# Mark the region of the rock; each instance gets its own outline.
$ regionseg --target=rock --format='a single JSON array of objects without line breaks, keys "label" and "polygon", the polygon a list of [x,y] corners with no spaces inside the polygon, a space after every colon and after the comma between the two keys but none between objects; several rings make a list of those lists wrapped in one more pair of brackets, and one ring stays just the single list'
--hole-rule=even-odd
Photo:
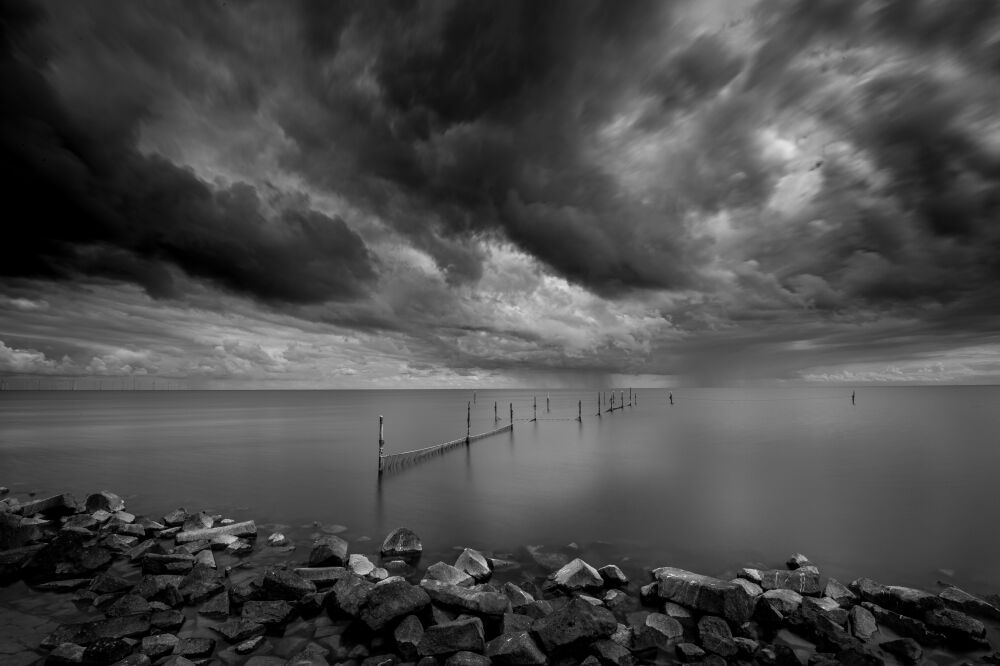
[{"label": "rock", "polygon": [[543,569],[550,571],[558,570],[569,562],[569,558],[564,553],[552,553],[543,551],[540,546],[526,546],[525,549],[530,559],[538,566]]},{"label": "rock", "polygon": [[195,568],[216,569],[217,565],[214,556],[210,550],[202,550],[195,555]]},{"label": "rock", "polygon": [[663,650],[668,650],[679,642],[683,637],[683,628],[678,620],[661,613],[647,613],[638,626],[633,626],[634,644],[635,650],[645,650],[653,647],[657,647]]},{"label": "rock", "polygon": [[251,537],[256,539],[257,529],[253,520],[228,525],[201,529],[190,530],[178,532],[175,536],[175,541],[179,544],[195,541],[206,540],[211,541],[215,538],[221,536]]},{"label": "rock", "polygon": [[431,580],[423,580],[420,585],[434,602],[479,614],[500,616],[512,609],[510,603],[505,595],[499,593],[458,586]]},{"label": "rock", "polygon": [[604,605],[613,611],[619,609],[626,608],[631,602],[631,597],[623,591],[619,589],[612,589],[605,592],[601,599]]},{"label": "rock", "polygon": [[290,571],[279,569],[269,569],[263,577],[262,586],[264,595],[270,600],[281,600],[296,601],[308,594],[316,592],[315,584]]},{"label": "rock", "polygon": [[202,511],[195,514],[191,514],[183,521],[181,531],[186,532],[205,529],[212,528],[214,524],[214,518],[206,512]]},{"label": "rock", "polygon": [[800,609],[786,618],[787,627],[797,634],[816,644],[818,650],[839,653],[844,650],[863,647],[863,643],[823,613],[817,612],[812,608],[803,605]]},{"label": "rock", "polygon": [[289,602],[282,600],[260,601],[252,600],[246,602],[242,608],[241,619],[271,628],[281,628],[288,624],[295,614],[295,609]]},{"label": "rock", "polygon": [[176,646],[179,640],[177,636],[169,633],[164,633],[143,637],[141,641],[140,648],[141,652],[147,655],[154,660],[171,654]]},{"label": "rock", "polygon": [[294,573],[302,577],[303,579],[311,581],[319,588],[329,587],[348,575],[350,573],[345,567],[319,567],[315,568],[299,568],[293,569]]},{"label": "rock", "polygon": [[65,515],[70,515],[76,512],[76,500],[71,494],[62,494],[22,503],[14,511],[25,517],[34,516],[38,514],[42,514],[48,517],[53,517]]},{"label": "rock", "polygon": [[759,645],[758,641],[744,637],[734,637],[733,640],[737,648],[737,657],[744,659],[752,659],[758,650],[759,649]]},{"label": "rock", "polygon": [[158,575],[163,574],[186,574],[190,572],[194,565],[194,557],[187,554],[159,554],[148,552],[142,557],[142,570],[144,574]]},{"label": "rock", "polygon": [[409,615],[394,629],[393,636],[399,653],[408,661],[413,661],[417,656],[417,649],[423,637],[424,631],[423,626],[418,618],[414,615]]},{"label": "rock", "polygon": [[124,556],[131,562],[136,562],[141,560],[147,553],[152,554],[165,554],[163,549],[157,541],[151,539],[139,543],[127,551]]},{"label": "rock", "polygon": [[[817,595],[821,590],[819,570],[810,564],[791,571],[778,569],[764,570],[757,570],[755,578],[760,580],[748,579],[761,586],[762,590],[789,589],[804,595]],[[744,577],[748,570],[743,569],[740,577]]]},{"label": "rock", "polygon": [[591,588],[601,588],[604,584],[604,580],[597,570],[580,558],[576,558],[562,567],[551,576],[551,580],[557,585],[568,590],[579,590]]},{"label": "rock", "polygon": [[738,649],[728,624],[721,617],[706,615],[701,618],[698,623],[698,632],[701,645],[706,651],[728,658],[736,655]]},{"label": "rock", "polygon": [[431,656],[449,654],[460,651],[482,652],[485,648],[484,629],[481,620],[475,616],[428,627],[424,632],[417,649],[419,656]]},{"label": "rock", "polygon": [[253,549],[253,543],[243,538],[237,538],[226,546],[225,551],[228,553],[236,555],[242,555],[250,553]]},{"label": "rock", "polygon": [[220,575],[213,569],[199,566],[193,567],[189,574],[183,578],[179,586],[179,590],[185,601],[189,604],[197,604],[204,601],[225,589],[225,585]]},{"label": "rock", "polygon": [[268,536],[267,541],[267,545],[273,547],[280,547],[288,545],[289,541],[284,534],[275,532]]},{"label": "rock", "polygon": [[677,621],[684,627],[694,627],[695,625],[693,617],[690,611],[682,606],[673,602],[664,602],[663,613]]},{"label": "rock", "polygon": [[411,530],[405,527],[401,527],[394,530],[386,537],[381,546],[380,552],[383,557],[406,557],[420,554],[422,551],[422,544],[418,536]]},{"label": "rock", "polygon": [[178,588],[185,577],[177,575],[147,575],[135,586],[135,592],[149,601],[160,601],[170,606],[179,605],[184,600]]},{"label": "rock", "polygon": [[182,508],[178,508],[163,516],[162,522],[169,527],[180,527],[188,518],[188,513]]},{"label": "rock", "polygon": [[1000,619],[1000,609],[987,601],[951,585],[938,595],[948,607],[966,613],[996,620]]},{"label": "rock", "polygon": [[309,567],[344,566],[347,562],[347,556],[349,545],[347,541],[336,535],[322,535],[314,541],[309,557]]},{"label": "rock", "polygon": [[104,611],[107,617],[117,617],[147,613],[151,613],[151,608],[149,602],[144,598],[135,594],[129,594],[122,597],[116,601]]},{"label": "rock", "polygon": [[797,592],[786,589],[778,589],[776,590],[770,590],[762,594],[762,601],[783,615],[788,615],[798,610],[802,603],[803,597]]},{"label": "rock", "polygon": [[849,586],[852,591],[864,600],[883,607],[889,610],[918,619],[922,619],[926,613],[944,607],[944,602],[939,597],[917,589],[899,586],[887,586],[866,578],[854,580]]},{"label": "rock", "polygon": [[751,598],[755,600],[762,595],[764,591],[762,587],[751,581],[741,578],[731,579],[730,582],[743,588]]},{"label": "rock", "polygon": [[125,502],[119,495],[106,490],[87,496],[85,503],[85,510],[89,513],[93,513],[100,510],[111,513],[125,510]]},{"label": "rock", "polygon": [[634,666],[636,660],[631,651],[610,639],[603,639],[593,642],[590,646],[591,653],[598,658],[601,664],[610,664],[614,666]]},{"label": "rock", "polygon": [[741,586],[714,578],[697,574],[680,569],[664,567],[653,572],[658,584],[657,590],[660,597],[706,613],[720,615],[735,624],[741,624],[749,618],[753,610],[753,600]]},{"label": "rock", "polygon": [[799,553],[794,553],[786,562],[787,569],[795,570],[805,566],[810,566],[812,564],[807,557]]},{"label": "rock", "polygon": [[86,650],[84,646],[77,645],[72,643],[62,643],[53,649],[49,656],[45,661],[46,666],[59,666],[77,664],[83,663],[83,656]]},{"label": "rock", "polygon": [[199,659],[209,657],[214,650],[216,642],[212,639],[191,637],[179,638],[178,642],[174,649],[174,655],[178,655],[190,659]]},{"label": "rock", "polygon": [[421,587],[412,585],[402,579],[389,579],[375,585],[371,592],[365,605],[360,611],[360,617],[372,630],[379,630],[395,619],[419,611],[430,603],[430,597]]},{"label": "rock", "polygon": [[118,639],[139,637],[149,632],[150,628],[149,615],[132,615],[74,624],[62,625],[42,640],[42,647],[50,648],[66,642],[87,646],[99,639],[106,638]]},{"label": "rock", "polygon": [[153,613],[150,618],[150,625],[155,628],[164,631],[170,632],[177,631],[181,629],[186,619],[184,615],[179,611],[171,609],[171,610],[158,611]]},{"label": "rock", "polygon": [[132,646],[127,642],[121,639],[103,638],[95,641],[86,648],[83,654],[83,663],[96,666],[104,666],[113,664],[128,657],[132,651]]},{"label": "rock", "polygon": [[475,582],[474,578],[464,571],[443,562],[438,562],[428,567],[423,579],[432,580],[448,584],[466,587],[471,587]]},{"label": "rock", "polygon": [[236,653],[240,655],[246,655],[256,650],[264,644],[267,640],[262,636],[255,636],[240,643],[233,648]]},{"label": "rock", "polygon": [[923,656],[923,650],[917,642],[910,638],[902,638],[888,641],[879,644],[880,648],[896,657],[904,664],[916,664],[920,662]]},{"label": "rock", "polygon": [[529,631],[533,623],[534,619],[525,615],[517,613],[505,613],[502,620],[501,633],[505,634],[510,633],[515,633],[523,631]]},{"label": "rock", "polygon": [[543,649],[547,652],[576,648],[602,638],[609,638],[617,629],[617,623],[609,610],[597,607],[575,598],[547,616],[536,620],[532,626],[532,631],[537,637]]},{"label": "rock", "polygon": [[241,643],[251,638],[264,635],[266,628],[264,625],[245,618],[232,618],[212,628],[226,639],[229,643]]},{"label": "rock", "polygon": [[52,581],[35,585],[35,589],[43,591],[58,592],[68,592],[80,589],[89,585],[92,579],[86,578],[80,579],[71,579]]},{"label": "rock", "polygon": [[554,609],[551,603],[545,600],[540,599],[519,607],[516,612],[530,617],[536,619],[547,616],[552,613]]},{"label": "rock", "polygon": [[[487,657],[483,655],[468,651],[460,651],[450,656],[445,662],[444,666],[490,666],[491,660]],[[368,666],[364,664],[361,666]]]},{"label": "rock", "polygon": [[210,617],[224,618],[229,616],[230,612],[230,601],[228,591],[222,591],[209,599],[199,608],[198,613],[205,616]]},{"label": "rock", "polygon": [[482,582],[489,579],[492,574],[488,561],[480,552],[466,547],[456,560],[454,566],[459,570],[469,575],[478,582]]},{"label": "rock", "polygon": [[386,579],[390,577],[390,575],[387,569],[380,567],[375,567],[372,572],[365,577],[375,582],[379,582]]},{"label": "rock", "polygon": [[220,551],[225,550],[230,546],[235,543],[242,541],[240,538],[232,535],[218,535],[209,540],[210,549],[214,551]]},{"label": "rock", "polygon": [[[187,658],[179,655],[174,655],[169,657],[164,661],[158,662],[157,666],[196,666],[196,663]],[[260,666],[260,664],[254,664],[250,665],[250,662],[247,662],[248,666]]]},{"label": "rock", "polygon": [[348,572],[346,576],[336,582],[326,600],[328,612],[334,617],[357,617],[366,603],[375,586],[370,582],[359,576]]},{"label": "rock", "polygon": [[621,569],[617,565],[610,564],[602,567],[597,570],[603,580],[605,585],[611,587],[623,587],[628,585],[629,581],[627,577]]},{"label": "rock", "polygon": [[849,607],[855,605],[858,601],[857,596],[846,586],[834,578],[829,578],[823,592],[823,596],[834,599],[841,607]]},{"label": "rock", "polygon": [[932,630],[920,620],[888,610],[870,602],[864,602],[860,605],[873,615],[879,625],[885,626],[903,637],[913,638],[923,645],[928,646],[934,646],[943,642],[944,636],[940,632]]},{"label": "rock", "polygon": [[500,666],[514,666],[518,665],[529,666],[540,666],[548,663],[547,657],[539,648],[527,631],[521,631],[510,633],[506,632],[490,641],[486,646],[486,656],[490,658],[493,664]]},{"label": "rock", "polygon": [[986,631],[983,623],[959,611],[946,608],[941,608],[927,613],[924,620],[929,627],[944,634],[949,640],[963,647],[988,648],[988,644],[985,640]]},{"label": "rock", "polygon": [[367,576],[373,573],[377,567],[365,556],[361,554],[352,554],[348,556],[347,567],[352,573],[361,576]]},{"label": "rock", "polygon": [[700,647],[692,643],[680,643],[675,648],[678,659],[684,663],[690,663],[699,662],[705,657],[705,651]]},{"label": "rock", "polygon": [[867,641],[879,630],[874,615],[868,610],[860,606],[853,606],[849,612],[849,627],[852,634],[856,637],[862,640]]}]

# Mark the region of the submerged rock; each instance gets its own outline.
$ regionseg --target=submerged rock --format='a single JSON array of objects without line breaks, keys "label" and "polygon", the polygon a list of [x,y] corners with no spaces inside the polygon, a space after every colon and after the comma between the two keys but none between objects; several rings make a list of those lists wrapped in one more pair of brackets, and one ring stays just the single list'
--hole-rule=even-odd
[{"label": "submerged rock", "polygon": [[424,577],[425,580],[431,580],[457,586],[470,587],[475,584],[474,578],[464,571],[443,562],[439,562],[430,566],[426,571]]},{"label": "submerged rock", "polygon": [[380,552],[383,557],[406,557],[420,554],[422,551],[422,544],[418,536],[411,530],[405,527],[401,527],[394,530],[386,537],[381,546]]},{"label": "submerged rock", "polygon": [[349,543],[337,535],[322,535],[314,541],[309,557],[309,567],[342,566],[347,565]]},{"label": "submerged rock", "polygon": [[581,559],[575,558],[550,576],[553,583],[568,590],[579,590],[604,587],[604,579],[596,569]]},{"label": "submerged rock", "polygon": [[464,572],[479,582],[487,581],[493,574],[488,561],[480,552],[473,549],[465,548],[456,560],[454,566],[459,570]]}]

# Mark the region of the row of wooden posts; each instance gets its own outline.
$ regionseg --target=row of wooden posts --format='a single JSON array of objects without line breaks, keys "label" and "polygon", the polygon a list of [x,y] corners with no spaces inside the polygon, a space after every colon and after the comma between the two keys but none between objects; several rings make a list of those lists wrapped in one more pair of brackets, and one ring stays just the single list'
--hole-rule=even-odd
[{"label": "row of wooden posts", "polygon": [[[610,391],[610,406],[605,411],[610,413],[638,404],[638,397],[630,387],[627,404],[625,400],[625,393],[623,389],[619,391],[620,396],[617,405],[615,401],[615,391]],[[379,415],[379,449],[378,458],[380,475],[383,468],[382,461],[385,456],[384,449],[385,444],[384,433],[384,417]],[[465,439],[466,446],[471,442],[471,405],[478,399],[474,391],[473,400],[467,403],[467,429]],[[597,397],[597,409],[596,416],[601,417],[603,406],[609,403],[606,392],[598,392]],[[509,412],[510,424],[506,429],[513,429],[514,410],[512,401],[509,405]],[[533,396],[533,415],[532,422],[537,422],[537,396]],[[494,425],[499,424],[498,403],[494,400]],[[576,420],[582,424],[582,400],[578,400],[578,415]],[[546,411],[550,412],[550,396],[546,394]]]}]

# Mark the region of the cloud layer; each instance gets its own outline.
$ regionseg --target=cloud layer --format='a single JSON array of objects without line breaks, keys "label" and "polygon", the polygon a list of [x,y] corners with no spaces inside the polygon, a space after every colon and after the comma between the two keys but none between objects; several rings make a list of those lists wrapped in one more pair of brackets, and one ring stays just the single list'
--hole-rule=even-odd
[{"label": "cloud layer", "polygon": [[[564,382],[641,372],[699,384],[742,380],[897,381],[890,368],[919,368],[914,377],[994,380],[1000,295],[1000,68],[1000,8],[974,0],[569,2],[44,3],[8,0],[2,4],[0,172],[6,187],[6,242],[0,245],[4,373],[154,373],[240,379],[282,376],[323,383],[349,348],[379,367],[354,368],[349,381],[374,381],[413,371],[414,382],[507,381],[567,374]],[[192,308],[240,324],[240,335],[184,324],[187,344],[124,327],[120,348],[139,356],[99,362],[105,332],[57,340],[74,318],[70,294],[82,291],[105,307],[117,297],[159,313],[164,322]],[[330,337],[320,352],[291,344],[296,335]],[[976,367],[963,375],[959,368],[971,348]]]}]

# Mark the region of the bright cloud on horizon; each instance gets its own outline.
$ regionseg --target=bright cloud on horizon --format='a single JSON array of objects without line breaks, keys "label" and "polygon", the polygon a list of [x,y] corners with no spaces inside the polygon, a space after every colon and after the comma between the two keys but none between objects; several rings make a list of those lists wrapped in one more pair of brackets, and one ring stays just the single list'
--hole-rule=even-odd
[{"label": "bright cloud on horizon", "polygon": [[68,5],[20,0],[5,6],[4,85],[13,99],[0,143],[12,214],[0,256],[0,375],[19,378],[157,378],[200,387],[404,387],[578,385],[628,381],[656,386],[764,383],[1000,383],[1000,276],[998,78],[1000,7],[969,1],[830,2],[440,3],[432,5],[267,3],[167,6],[151,1]]}]

